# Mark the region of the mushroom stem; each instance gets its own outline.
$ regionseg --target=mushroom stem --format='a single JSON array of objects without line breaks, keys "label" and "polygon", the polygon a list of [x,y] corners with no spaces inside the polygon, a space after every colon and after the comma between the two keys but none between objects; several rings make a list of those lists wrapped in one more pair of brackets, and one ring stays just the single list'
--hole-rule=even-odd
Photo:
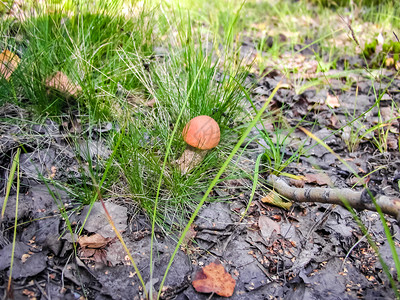
[{"label": "mushroom stem", "polygon": [[208,151],[209,150],[204,150],[198,149],[189,145],[187,147],[181,156],[176,162],[179,166],[181,170],[182,175],[184,175],[189,172],[197,166],[204,158]]}]

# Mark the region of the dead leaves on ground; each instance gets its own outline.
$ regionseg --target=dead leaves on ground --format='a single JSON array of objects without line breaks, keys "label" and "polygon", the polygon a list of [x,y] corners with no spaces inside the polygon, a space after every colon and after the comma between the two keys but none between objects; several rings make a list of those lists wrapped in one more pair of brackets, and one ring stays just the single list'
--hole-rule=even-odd
[{"label": "dead leaves on ground", "polygon": [[[72,96],[77,97],[82,90],[80,86],[74,83],[61,71],[57,71],[54,75],[47,78],[45,84],[47,88],[56,90],[61,93],[67,96]],[[6,49],[0,54],[0,76],[8,80],[9,80],[11,76],[18,66],[21,60],[18,55]]]},{"label": "dead leaves on ground", "polygon": [[79,255],[81,259],[94,261],[96,263],[100,263],[107,266],[107,253],[104,248],[111,240],[111,238],[105,238],[97,233],[89,236],[86,235],[79,237],[78,242],[81,247],[79,250]]},{"label": "dead leaves on ground", "polygon": [[46,79],[46,83],[45,84],[47,88],[56,90],[57,91],[68,96],[72,96],[77,97],[82,90],[82,89],[79,85],[72,83],[68,77],[63,73],[63,72],[59,71],[52,76]]},{"label": "dead leaves on ground", "polygon": [[10,77],[17,67],[20,62],[20,58],[17,55],[6,49],[1,53],[0,54],[0,75],[6,79],[8,81]]},{"label": "dead leaves on ground", "polygon": [[292,204],[291,202],[285,201],[281,198],[279,194],[274,191],[272,191],[260,200],[264,203],[265,203],[279,207],[288,210],[291,208]]},{"label": "dead leaves on ground", "polygon": [[298,188],[303,188],[305,184],[305,183],[314,184],[321,186],[328,185],[326,186],[330,186],[332,185],[332,181],[329,176],[328,174],[321,172],[317,173],[307,173],[296,178],[290,178],[289,183],[294,186]]},{"label": "dead leaves on ground", "polygon": [[196,274],[192,283],[193,286],[196,291],[202,293],[215,293],[220,296],[224,297],[228,297],[232,296],[235,288],[236,282],[229,273],[227,273],[222,265],[219,261],[215,261],[204,267],[199,271]]},{"label": "dead leaves on ground", "polygon": [[96,234],[89,236],[86,235],[82,236],[79,237],[78,242],[81,247],[94,248],[101,248],[105,246],[109,243],[110,239],[111,238],[105,238],[101,235],[96,233]]},{"label": "dead leaves on ground", "polygon": [[258,221],[258,225],[260,229],[261,235],[265,240],[270,240],[270,238],[275,237],[281,234],[281,228],[279,223],[268,217],[264,215],[261,215]]},{"label": "dead leaves on ground", "polygon": [[336,108],[340,107],[339,99],[337,95],[333,95],[328,92],[327,97],[325,103],[328,106],[332,108]]}]

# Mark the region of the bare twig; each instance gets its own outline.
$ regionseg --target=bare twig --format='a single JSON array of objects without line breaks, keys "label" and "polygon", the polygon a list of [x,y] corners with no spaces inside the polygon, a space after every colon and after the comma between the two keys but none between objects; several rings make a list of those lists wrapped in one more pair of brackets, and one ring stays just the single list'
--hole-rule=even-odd
[{"label": "bare twig", "polygon": [[350,23],[346,22],[344,18],[339,14],[339,16],[346,25],[350,31],[351,33],[351,35],[355,43],[360,47],[360,45],[356,37],[353,29],[352,28]]},{"label": "bare twig", "polygon": [[396,33],[393,31],[393,33],[398,42],[400,42],[400,41]]},{"label": "bare twig", "polygon": [[[376,211],[376,208],[373,202],[369,199],[365,199],[363,192],[357,192],[350,189],[321,188],[317,187],[313,188],[297,188],[289,186],[283,179],[274,175],[270,175],[268,178],[268,183],[271,184],[276,192],[289,199],[296,202],[316,202],[334,204],[345,206],[343,200],[347,201],[350,206],[358,210],[365,210]],[[400,198],[391,198],[384,195],[377,195],[375,198],[377,204],[381,208],[382,212],[394,217],[400,222]]]}]

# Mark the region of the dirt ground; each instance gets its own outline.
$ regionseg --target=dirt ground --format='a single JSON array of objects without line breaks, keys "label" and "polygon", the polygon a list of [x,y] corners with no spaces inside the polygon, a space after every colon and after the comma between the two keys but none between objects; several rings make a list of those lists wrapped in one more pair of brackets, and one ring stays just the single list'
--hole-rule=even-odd
[{"label": "dirt ground", "polygon": [[[312,203],[294,203],[289,210],[267,205],[261,201],[268,191],[258,191],[244,219],[240,217],[244,211],[250,196],[247,179],[222,181],[212,192],[228,200],[206,204],[197,218],[185,244],[178,253],[166,280],[161,299],[218,299],[222,297],[213,294],[196,292],[191,284],[194,274],[208,264],[217,260],[236,281],[233,299],[394,299],[394,293],[377,257],[348,210],[339,205]],[[142,288],[126,254],[107,221],[100,203],[95,204],[85,225],[83,235],[75,251],[65,222],[59,213],[61,207],[67,213],[77,205],[66,192],[53,186],[47,187],[38,177],[38,171],[62,182],[72,177],[79,178],[78,159],[62,134],[62,126],[48,119],[45,125],[33,125],[27,122],[23,127],[4,123],[0,128],[1,191],[5,189],[10,158],[20,143],[26,144],[27,153],[21,154],[22,188],[18,208],[18,226],[13,269],[13,299],[141,299]],[[350,84],[347,76],[330,80],[324,89],[309,88],[297,95],[293,87],[294,78],[284,78],[285,88],[280,89],[270,105],[270,111],[280,107],[291,126],[295,126],[302,119],[315,126],[307,128],[322,139],[362,177],[368,174],[368,186],[378,194],[399,199],[398,182],[400,169],[399,138],[399,124],[392,103],[400,103],[400,79],[394,70],[383,70],[378,81],[372,83],[367,74],[357,72]],[[287,167],[284,172],[304,176],[307,180],[299,184],[308,187],[328,187],[349,188],[358,183],[344,164],[325,148],[310,140],[306,146],[312,148],[307,154]],[[151,289],[149,278],[150,226],[148,218],[141,214],[132,215],[128,204],[114,199],[108,202],[107,207],[130,250],[147,285],[147,290]],[[334,131],[373,106],[376,100],[371,84],[379,93],[390,83],[379,104],[384,122],[391,123],[385,151],[379,152],[374,145],[373,133],[367,133],[353,152],[349,152],[345,141],[351,141],[349,130]],[[1,223],[0,246],[0,296],[4,296],[8,281],[16,200],[15,188],[8,202],[4,218]],[[379,215],[371,211],[360,211],[358,214],[377,246],[392,275],[397,276],[390,250]],[[160,230],[156,233],[153,287],[157,290],[176,242]],[[253,88],[252,98],[259,107],[282,78],[280,72],[271,72]],[[246,155],[240,159],[241,167],[254,170],[255,158],[265,150],[259,143],[252,142]],[[378,122],[378,108],[374,107],[353,125],[359,136],[365,133],[364,124],[368,127]],[[299,129],[291,133],[286,157],[290,156],[307,136]],[[0,109],[1,118],[17,116],[29,119],[29,114],[14,106],[6,105]],[[400,232],[397,221],[388,215],[387,221],[399,253]],[[99,150],[106,157],[108,149],[93,135],[89,144],[81,146]],[[88,207],[79,214],[68,214],[73,227],[83,222]],[[358,58],[345,58],[337,67],[340,72],[345,60],[350,64],[360,63]],[[291,187],[300,183],[285,179]],[[56,203],[49,191],[49,187],[58,198]],[[249,82],[256,82],[256,75],[250,75]],[[265,121],[266,128],[273,125]]]}]

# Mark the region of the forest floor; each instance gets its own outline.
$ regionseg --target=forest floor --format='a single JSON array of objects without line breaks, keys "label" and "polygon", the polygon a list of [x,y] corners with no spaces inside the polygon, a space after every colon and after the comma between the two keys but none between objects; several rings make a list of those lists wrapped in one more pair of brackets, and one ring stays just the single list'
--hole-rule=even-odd
[{"label": "forest floor", "polygon": [[[212,199],[204,204],[174,258],[160,294],[160,299],[220,299],[230,288],[228,282],[235,281],[232,299],[395,299],[396,295],[380,259],[386,264],[395,284],[399,276],[380,214],[375,211],[361,210],[355,212],[364,227],[364,232],[351,212],[341,205],[326,202],[322,194],[305,203],[284,201],[285,208],[268,204],[272,189],[271,174],[275,174],[291,187],[308,195],[320,189],[363,192],[367,186],[376,199],[386,197],[396,206],[400,198],[399,188],[400,170],[399,131],[400,75],[390,60],[380,69],[367,68],[366,63],[371,62],[359,53],[344,55],[335,61],[335,68],[320,72],[321,62],[314,57],[323,51],[310,40],[294,45],[291,52],[282,53],[273,62],[256,65],[261,51],[252,38],[244,38],[240,46],[242,59],[253,62],[245,80],[251,102],[244,105],[246,110],[261,109],[276,87],[281,86],[268,105],[269,115],[253,128],[231,163],[246,174],[253,174],[257,170],[259,183],[256,190],[251,189],[255,180],[252,176],[231,176],[227,170],[209,194]],[[0,238],[0,297],[17,299],[144,299],[142,284],[132,263],[112,228],[100,201],[94,202],[92,207],[76,200],[71,192],[58,183],[89,179],[82,175],[91,165],[83,162],[85,152],[98,164],[111,158],[113,149],[105,141],[105,137],[115,131],[115,122],[99,122],[97,126],[77,122],[74,118],[64,117],[60,122],[47,116],[39,123],[33,112],[21,105],[27,99],[17,104],[6,101],[0,108],[0,161],[2,165],[1,203],[4,208]],[[140,271],[147,290],[157,292],[182,229],[176,224],[166,230],[160,223],[153,226],[149,212],[114,191],[120,188],[111,185],[107,188],[114,192],[104,196],[107,209]],[[13,157],[21,144],[23,149],[19,157],[20,188],[18,194],[16,175],[5,206],[6,192]],[[384,222],[389,229],[398,255],[400,250],[399,214],[386,214]],[[270,155],[274,149],[271,145],[276,145],[282,158],[268,167],[264,157],[260,169],[257,163],[260,154]],[[217,269],[221,263],[228,275],[218,271],[208,275],[206,265]],[[271,68],[276,63],[298,71],[290,73]],[[364,192],[359,200],[371,206],[372,199]],[[166,57],[154,55],[148,64],[157,64]],[[315,138],[309,138],[303,127],[325,143],[326,147]],[[169,50],[159,45],[153,49],[156,54]],[[284,172],[271,172],[271,168],[279,169],[285,161]],[[71,137],[85,135],[85,140],[76,139],[71,143]],[[10,271],[13,283],[7,294]],[[194,288],[194,280],[200,280],[201,288]],[[260,138],[260,131],[269,133],[268,138]],[[14,223],[17,218],[18,227],[14,238]],[[74,235],[67,230],[69,226],[74,229]],[[234,121],[232,127],[243,125]],[[18,125],[7,120],[19,120]],[[350,30],[346,39],[352,40]],[[371,243],[377,247],[380,258]],[[154,253],[150,260],[151,246]],[[121,184],[127,184],[121,176]],[[82,225],[82,231],[75,230]]]}]

